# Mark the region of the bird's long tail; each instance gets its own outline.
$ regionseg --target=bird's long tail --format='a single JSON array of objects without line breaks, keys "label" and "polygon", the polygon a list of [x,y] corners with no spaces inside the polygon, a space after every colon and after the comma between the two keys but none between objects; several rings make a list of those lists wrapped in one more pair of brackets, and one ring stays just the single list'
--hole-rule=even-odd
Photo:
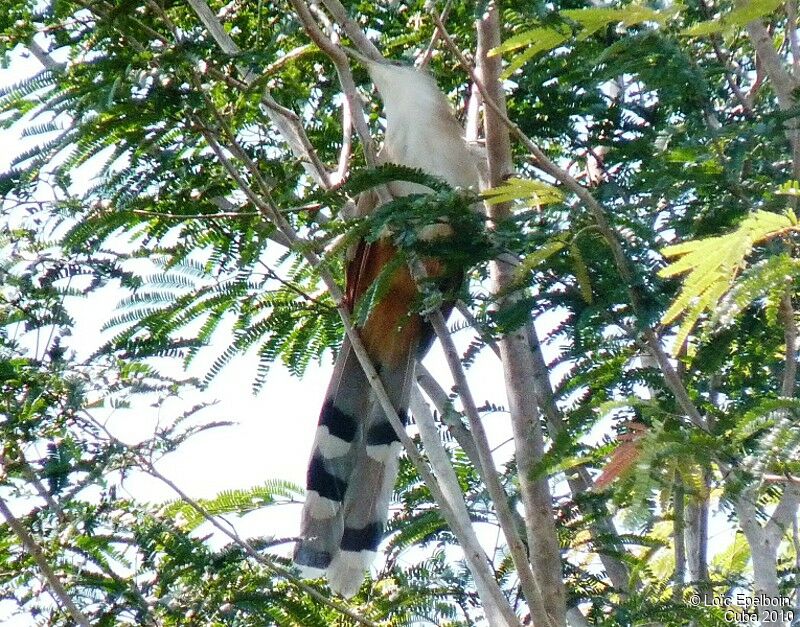
[{"label": "bird's long tail", "polygon": [[[295,548],[294,561],[301,566],[318,572],[325,571],[332,590],[347,597],[353,596],[357,591],[382,539],[390,501],[398,469],[399,439],[373,392],[348,340],[344,342],[320,416],[307,477],[307,495],[301,523],[301,540]],[[402,364],[377,364],[381,380],[393,405],[404,422],[414,370],[414,354],[412,350]]]},{"label": "bird's long tail", "polygon": [[[390,501],[398,468],[399,439],[371,388],[348,339],[344,340],[321,411],[307,476],[307,496],[301,523],[301,539],[295,548],[294,561],[310,574],[325,572],[332,590],[348,597],[356,593],[382,539]],[[390,296],[378,303],[359,333],[395,410],[404,422],[423,324],[418,314],[409,315],[409,308],[417,289],[405,270],[400,270],[391,282]],[[371,284],[373,278],[367,277],[366,285]]]}]

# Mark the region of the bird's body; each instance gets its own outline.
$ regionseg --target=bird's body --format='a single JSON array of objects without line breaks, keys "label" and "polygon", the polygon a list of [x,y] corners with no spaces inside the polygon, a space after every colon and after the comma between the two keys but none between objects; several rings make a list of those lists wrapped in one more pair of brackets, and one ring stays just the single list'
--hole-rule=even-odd
[{"label": "bird's body", "polygon": [[[294,554],[295,563],[312,571],[325,571],[332,590],[348,597],[356,593],[381,541],[397,470],[400,441],[376,399],[348,339],[344,339],[321,412],[307,477],[307,498],[303,513],[301,537]],[[429,74],[410,68],[366,60],[369,73],[383,101],[387,128],[379,161],[419,169],[445,180],[452,187],[476,187],[479,180],[476,160],[463,139],[463,130],[452,114],[448,101]],[[414,279],[404,265],[393,272],[386,291],[358,332],[397,413],[405,420],[416,360],[427,350],[431,335],[420,315],[410,310],[418,294]],[[387,238],[373,243],[360,243],[347,267],[346,302],[351,309],[397,252]],[[388,187],[394,196],[431,191],[410,182],[391,182]],[[361,215],[371,213],[377,202],[376,194],[362,197],[358,204]],[[427,227],[421,237],[433,239],[447,234],[448,228]],[[437,275],[441,266],[434,259],[426,262],[430,274]]]}]

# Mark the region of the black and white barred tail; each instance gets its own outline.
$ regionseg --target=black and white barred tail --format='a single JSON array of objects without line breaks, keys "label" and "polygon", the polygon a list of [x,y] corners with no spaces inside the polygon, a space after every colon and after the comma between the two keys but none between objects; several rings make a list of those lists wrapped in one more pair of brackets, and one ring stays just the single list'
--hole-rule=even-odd
[{"label": "black and white barred tail", "polygon": [[[307,476],[307,494],[302,516],[300,539],[295,549],[294,560],[310,577],[326,574],[331,590],[346,597],[352,597],[359,589],[366,571],[373,562],[382,539],[397,471],[401,444],[395,431],[385,416],[349,343],[346,339],[337,360],[320,415]],[[404,422],[413,375],[415,351],[410,350],[400,362],[376,363],[383,386]]]}]

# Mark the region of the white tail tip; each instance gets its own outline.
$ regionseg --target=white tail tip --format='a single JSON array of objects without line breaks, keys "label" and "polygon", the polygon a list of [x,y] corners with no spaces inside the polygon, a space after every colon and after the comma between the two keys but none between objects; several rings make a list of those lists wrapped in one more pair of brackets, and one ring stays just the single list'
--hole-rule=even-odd
[{"label": "white tail tip", "polygon": [[338,551],[327,570],[327,578],[332,591],[346,598],[351,598],[358,592],[364,579],[365,573],[376,557],[377,553],[373,551]]}]

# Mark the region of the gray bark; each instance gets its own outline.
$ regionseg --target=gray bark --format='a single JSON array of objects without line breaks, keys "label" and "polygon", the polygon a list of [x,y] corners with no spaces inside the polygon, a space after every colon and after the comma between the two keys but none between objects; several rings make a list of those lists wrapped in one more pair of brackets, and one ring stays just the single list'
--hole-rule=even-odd
[{"label": "gray bark", "polygon": [[[553,625],[566,625],[566,606],[559,544],[553,517],[552,498],[546,477],[535,477],[534,470],[544,454],[544,436],[539,411],[533,394],[535,365],[528,341],[526,328],[522,327],[501,338],[498,343],[500,351],[515,443],[516,458],[531,562],[545,603],[545,611]],[[499,57],[488,57],[489,50],[500,44],[499,7],[493,2],[478,21],[478,74],[493,100],[505,114],[505,95],[499,80],[500,68]],[[514,171],[508,130],[494,112],[487,109],[484,113],[484,127],[487,149],[489,186],[496,186]],[[512,281],[512,265],[494,262],[490,267],[495,290],[501,293]],[[487,210],[491,218],[502,219],[509,215],[510,210],[507,204],[490,205]],[[510,297],[499,302],[500,307],[510,304]],[[535,624],[543,622],[541,618],[534,616]]]}]

